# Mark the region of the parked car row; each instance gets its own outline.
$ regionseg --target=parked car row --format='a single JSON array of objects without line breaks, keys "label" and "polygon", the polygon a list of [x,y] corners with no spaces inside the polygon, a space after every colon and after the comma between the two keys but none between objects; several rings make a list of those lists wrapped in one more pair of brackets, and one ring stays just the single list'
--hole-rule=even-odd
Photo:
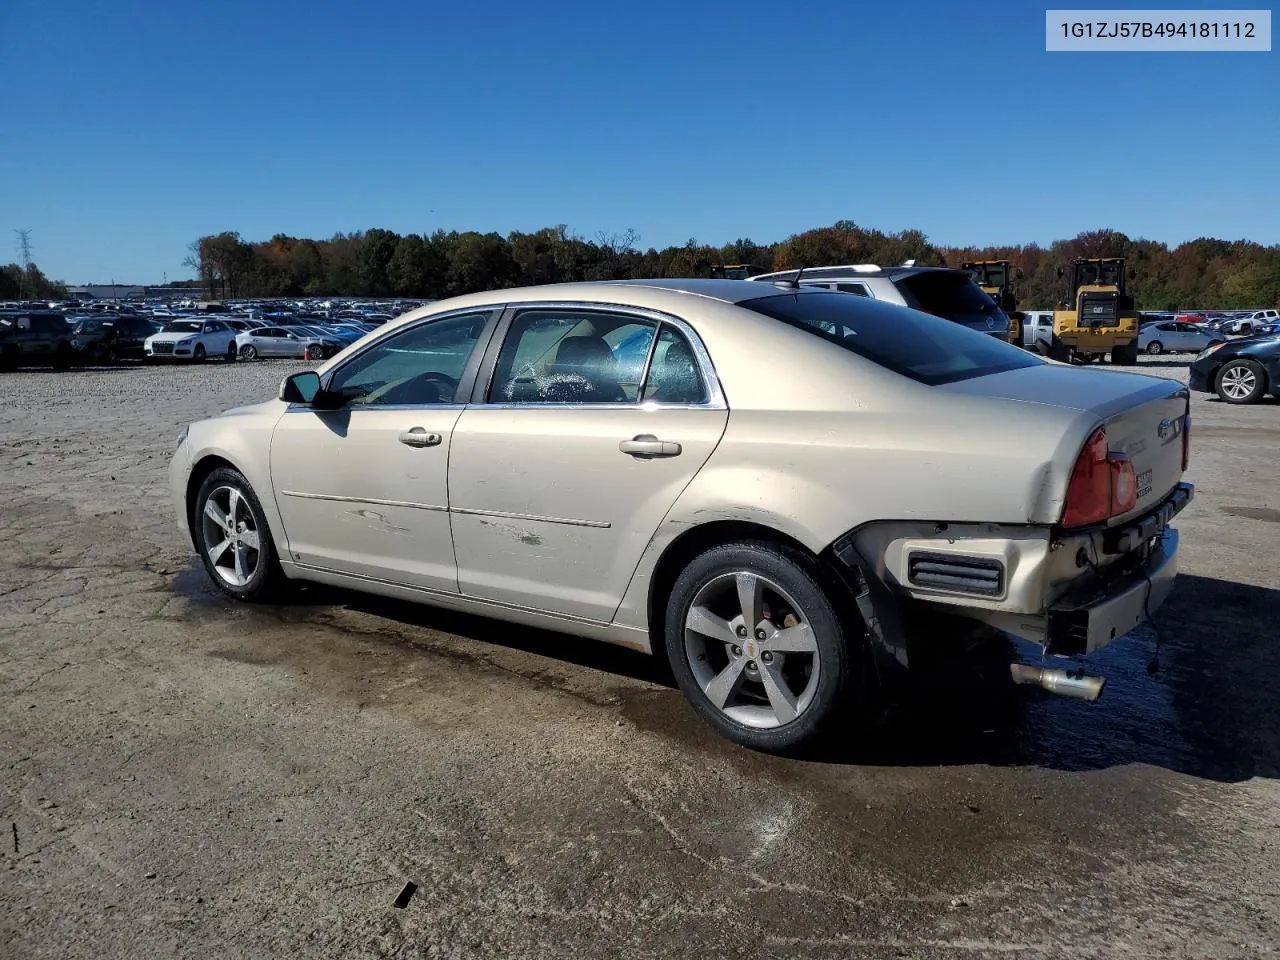
[{"label": "parked car row", "polygon": [[158,361],[253,360],[264,356],[324,360],[378,327],[367,319],[316,319],[309,323],[294,315],[276,314],[274,322],[228,314],[170,316],[160,310],[150,314],[94,312],[71,314],[55,310],[0,310],[0,369],[48,365],[58,370],[85,364],[110,365],[131,360]]}]

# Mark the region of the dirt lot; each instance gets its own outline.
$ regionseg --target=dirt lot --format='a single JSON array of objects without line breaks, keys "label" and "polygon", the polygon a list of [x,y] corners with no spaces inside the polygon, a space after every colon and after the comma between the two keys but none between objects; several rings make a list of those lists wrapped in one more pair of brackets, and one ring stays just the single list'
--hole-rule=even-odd
[{"label": "dirt lot", "polygon": [[[1280,402],[1240,409],[1195,396],[1192,474],[1199,496],[1182,518],[1182,574],[1174,597],[1159,615],[1161,671],[1147,677],[1153,634],[1131,636],[1098,656],[1108,693],[1094,705],[969,686],[924,689],[877,729],[848,737],[809,761],[767,758],[731,747],[701,726],[648,658],[567,638],[348,595],[311,595],[284,609],[238,607],[213,594],[171,521],[163,476],[181,424],[271,393],[292,364],[6,374],[0,391],[0,957],[630,957],[1261,956],[1280,950]],[[1185,364],[1164,359],[1146,370],[1185,379]],[[407,880],[418,889],[404,910],[392,905]]]}]

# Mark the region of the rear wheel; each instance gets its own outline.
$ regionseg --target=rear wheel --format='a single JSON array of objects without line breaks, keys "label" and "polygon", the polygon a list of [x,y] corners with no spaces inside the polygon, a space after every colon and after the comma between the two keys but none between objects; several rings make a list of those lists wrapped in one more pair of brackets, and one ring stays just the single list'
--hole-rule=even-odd
[{"label": "rear wheel", "polygon": [[1146,348],[1146,352],[1150,355],[1160,355],[1163,351],[1163,345],[1158,341],[1151,341]]},{"label": "rear wheel", "polygon": [[1216,391],[1221,399],[1231,404],[1249,404],[1259,401],[1266,391],[1266,375],[1264,369],[1254,361],[1246,359],[1231,360],[1223,366],[1217,377]]},{"label": "rear wheel", "polygon": [[677,579],[668,602],[665,621],[665,641],[673,673],[693,708],[724,736],[744,746],[776,753],[792,750],[810,742],[842,712],[853,689],[858,657],[851,647],[851,633],[836,612],[817,563],[799,551],[769,543],[748,541],[714,547],[695,558]]},{"label": "rear wheel", "polygon": [[224,357],[227,362],[234,362],[237,358],[237,348],[233,339],[229,344]]},{"label": "rear wheel", "polygon": [[69,369],[72,365],[74,355],[70,344],[66,343],[58,343],[55,349],[52,365],[54,369],[61,370]]}]

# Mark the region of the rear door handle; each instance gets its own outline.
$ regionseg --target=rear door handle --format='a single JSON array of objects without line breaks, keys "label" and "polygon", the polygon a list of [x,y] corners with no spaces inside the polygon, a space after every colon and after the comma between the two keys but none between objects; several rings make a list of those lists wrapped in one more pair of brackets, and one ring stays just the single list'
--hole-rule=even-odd
[{"label": "rear door handle", "polygon": [[438,446],[442,441],[441,435],[437,433],[429,433],[422,427],[414,427],[398,435],[399,442],[408,446],[419,448]]},{"label": "rear door handle", "polygon": [[629,440],[624,440],[619,443],[619,450],[638,459],[648,459],[660,457],[672,457],[679,456],[682,452],[682,446],[679,442],[660,440],[651,434],[641,434]]}]

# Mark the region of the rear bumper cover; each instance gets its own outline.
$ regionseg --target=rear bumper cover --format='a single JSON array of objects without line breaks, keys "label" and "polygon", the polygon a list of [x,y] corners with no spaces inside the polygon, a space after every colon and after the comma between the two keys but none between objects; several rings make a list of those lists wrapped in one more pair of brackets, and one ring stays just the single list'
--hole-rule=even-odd
[{"label": "rear bumper cover", "polygon": [[1136,543],[1133,563],[1118,563],[1119,571],[1103,570],[1094,581],[1065,594],[1048,608],[1046,653],[1067,656],[1089,654],[1131,631],[1147,619],[1164,603],[1172,589],[1177,573],[1178,532],[1166,525],[1191,499],[1194,491],[1189,484],[1184,484],[1157,510],[1115,534],[1121,543]]}]

